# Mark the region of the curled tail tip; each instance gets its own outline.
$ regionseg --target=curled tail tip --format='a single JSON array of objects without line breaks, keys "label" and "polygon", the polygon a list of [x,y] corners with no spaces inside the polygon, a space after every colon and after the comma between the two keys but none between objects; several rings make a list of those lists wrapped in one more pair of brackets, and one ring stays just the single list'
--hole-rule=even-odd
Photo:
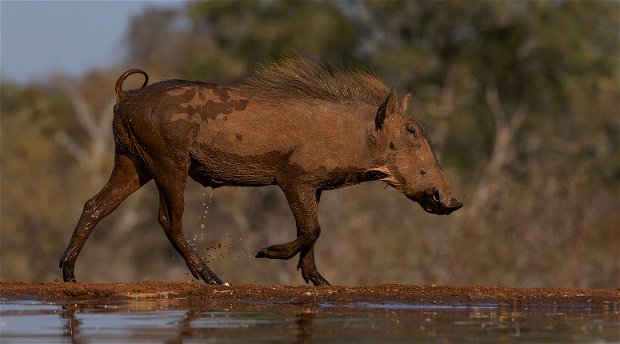
[{"label": "curled tail tip", "polygon": [[125,96],[126,92],[123,90],[122,85],[126,78],[133,74],[142,74],[144,77],[144,81],[140,89],[144,88],[148,83],[149,79],[147,73],[140,69],[131,69],[126,71],[122,74],[117,81],[115,86],[116,100],[117,104]]}]

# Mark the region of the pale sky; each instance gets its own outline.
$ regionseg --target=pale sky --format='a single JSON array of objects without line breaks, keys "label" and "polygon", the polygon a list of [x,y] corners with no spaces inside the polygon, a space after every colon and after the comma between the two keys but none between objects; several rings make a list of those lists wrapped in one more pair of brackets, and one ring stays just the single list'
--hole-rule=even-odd
[{"label": "pale sky", "polygon": [[12,1],[0,0],[0,78],[22,83],[33,80],[42,80],[54,72],[64,72],[74,75],[78,75],[92,68],[109,66],[120,63],[127,54],[123,46],[124,35],[128,29],[130,17],[140,14],[148,6],[184,6],[183,1],[26,1]]}]

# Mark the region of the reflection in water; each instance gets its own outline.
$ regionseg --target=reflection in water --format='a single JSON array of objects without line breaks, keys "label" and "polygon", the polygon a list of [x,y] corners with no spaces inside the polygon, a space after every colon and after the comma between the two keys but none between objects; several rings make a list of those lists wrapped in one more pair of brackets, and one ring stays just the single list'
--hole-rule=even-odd
[{"label": "reflection in water", "polygon": [[140,299],[129,301],[98,300],[58,304],[29,301],[0,300],[0,342],[33,343],[148,343],[152,342],[179,343],[225,342],[232,343],[263,342],[301,343],[338,342],[462,342],[464,338],[473,342],[620,342],[620,314],[618,309],[592,309],[582,305],[559,307],[555,305],[499,305],[495,304],[463,305],[376,304],[362,303],[347,305],[322,304],[316,307],[249,303],[245,304],[209,305],[181,299]]},{"label": "reflection in water", "polygon": [[78,305],[62,305],[61,308],[64,311],[59,314],[63,320],[64,324],[64,336],[72,338],[72,343],[79,343],[77,339],[79,335],[79,328],[82,323],[75,315],[79,310]]},{"label": "reflection in water", "polygon": [[[313,320],[317,315],[308,309],[291,316],[290,314],[270,313],[241,312],[226,310],[210,310],[190,308],[183,312],[170,310],[188,306],[181,299],[157,299],[155,300],[137,300],[118,305],[102,305],[89,302],[66,304],[61,305],[59,315],[64,327],[63,336],[73,343],[89,342],[93,339],[112,342],[119,341],[136,341],[163,340],[167,343],[179,343],[190,342],[197,339],[217,339],[223,334],[228,338],[240,335],[239,342],[247,340],[256,341],[252,333],[268,332],[272,326],[275,334],[271,337],[279,337],[299,343],[311,343],[314,329]],[[160,333],[152,336],[153,326],[157,326]],[[101,316],[106,315],[107,321],[102,321]],[[23,334],[24,338],[28,336],[27,332]],[[152,323],[147,319],[153,319]]]},{"label": "reflection in water", "polygon": [[313,323],[316,316],[316,314],[309,312],[305,313],[300,313],[296,314],[296,318],[295,323],[297,326],[297,342],[306,344],[307,343],[312,343],[312,337],[314,329]]}]

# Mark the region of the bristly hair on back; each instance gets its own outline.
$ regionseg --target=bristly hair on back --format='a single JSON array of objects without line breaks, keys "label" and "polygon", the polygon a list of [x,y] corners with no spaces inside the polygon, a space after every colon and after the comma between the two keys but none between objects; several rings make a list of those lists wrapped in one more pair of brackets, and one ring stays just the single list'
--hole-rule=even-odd
[{"label": "bristly hair on back", "polygon": [[287,97],[297,97],[309,99],[318,99],[336,103],[365,103],[370,105],[379,106],[383,103],[390,91],[375,75],[359,69],[343,70],[326,63],[319,63],[302,56],[298,56],[271,63],[260,65],[247,82],[247,86],[251,87],[264,94],[276,94]]}]

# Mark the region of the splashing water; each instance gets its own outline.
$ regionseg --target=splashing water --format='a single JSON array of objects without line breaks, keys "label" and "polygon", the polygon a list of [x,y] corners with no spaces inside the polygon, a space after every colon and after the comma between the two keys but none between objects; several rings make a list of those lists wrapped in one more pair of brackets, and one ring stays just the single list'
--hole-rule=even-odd
[{"label": "splashing water", "polygon": [[[206,190],[203,194],[203,201],[202,205],[205,206],[204,215],[202,215],[202,217],[205,221],[206,220],[209,208],[211,204],[214,192],[215,189],[213,188],[212,187],[209,198],[207,203],[205,204],[204,198],[206,195]],[[201,229],[203,228],[204,224],[205,223],[201,224]]]},{"label": "splashing water", "polygon": [[204,209],[203,213],[201,213],[199,217],[200,225],[200,229],[198,233],[194,235],[191,244],[193,247],[197,241],[202,241],[205,239],[205,235],[207,230],[206,224],[208,212],[213,198],[214,190],[212,187],[208,200],[206,196],[208,191],[204,191],[202,197],[203,195],[202,205]]}]

